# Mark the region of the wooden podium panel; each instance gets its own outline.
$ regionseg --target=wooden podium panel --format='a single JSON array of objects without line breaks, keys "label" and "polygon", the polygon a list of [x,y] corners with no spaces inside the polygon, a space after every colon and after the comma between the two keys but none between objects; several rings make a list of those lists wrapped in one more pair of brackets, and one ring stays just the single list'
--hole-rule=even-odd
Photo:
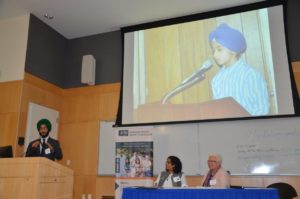
[{"label": "wooden podium panel", "polygon": [[143,105],[138,108],[135,117],[135,121],[140,123],[153,122],[154,118],[156,122],[173,121],[191,120],[208,119],[220,119],[227,118],[246,117],[251,115],[231,97],[221,98],[223,99],[213,100],[209,101],[198,104],[161,104],[160,102],[148,104]]},{"label": "wooden podium panel", "polygon": [[46,158],[33,157],[31,158],[6,158],[0,159],[0,198],[7,199],[28,199],[26,198],[35,199],[73,199],[73,172],[71,169],[57,163]]}]

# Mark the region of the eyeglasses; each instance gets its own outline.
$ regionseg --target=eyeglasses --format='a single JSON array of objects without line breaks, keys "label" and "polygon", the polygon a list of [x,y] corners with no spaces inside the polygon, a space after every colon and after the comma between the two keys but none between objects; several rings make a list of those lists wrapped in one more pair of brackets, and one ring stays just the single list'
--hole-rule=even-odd
[{"label": "eyeglasses", "polygon": [[207,160],[208,163],[217,163],[217,161],[213,160]]}]

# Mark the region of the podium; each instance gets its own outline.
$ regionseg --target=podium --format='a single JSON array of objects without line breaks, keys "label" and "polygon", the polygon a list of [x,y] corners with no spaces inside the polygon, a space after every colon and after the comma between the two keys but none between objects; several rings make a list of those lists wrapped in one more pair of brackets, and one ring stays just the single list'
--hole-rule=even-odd
[{"label": "podium", "polygon": [[209,101],[197,104],[162,104],[158,102],[143,105],[138,108],[136,112],[134,121],[141,123],[153,122],[154,118],[156,122],[179,121],[199,120],[214,119],[234,118],[241,117],[247,117],[251,115],[239,104],[231,97],[227,97],[221,99]]},{"label": "podium", "polygon": [[73,199],[73,170],[57,163],[46,158],[35,157],[29,158],[4,158],[0,159],[0,199],[26,199],[28,198],[33,199]]}]

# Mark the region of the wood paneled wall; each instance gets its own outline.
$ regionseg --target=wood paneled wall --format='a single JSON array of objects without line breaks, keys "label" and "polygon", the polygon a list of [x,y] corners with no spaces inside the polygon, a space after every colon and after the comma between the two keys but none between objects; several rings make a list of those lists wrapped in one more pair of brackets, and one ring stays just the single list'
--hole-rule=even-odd
[{"label": "wood paneled wall", "polygon": [[[59,137],[64,153],[64,157],[61,163],[66,165],[68,160],[70,163],[70,167],[75,171],[74,186],[74,199],[81,199],[82,194],[92,194],[92,198],[99,198],[103,195],[114,195],[114,178],[109,179],[109,184],[106,178],[97,177],[98,156],[99,121],[114,120],[116,117],[119,99],[120,83],[115,84],[111,84],[71,89],[64,90],[64,94],[62,100],[61,115]],[[107,187],[104,190],[103,187]]]},{"label": "wood paneled wall", "polygon": [[[92,198],[99,198],[104,195],[114,195],[114,176],[97,176],[98,152],[99,120],[112,120],[116,118],[119,97],[120,83],[69,89],[62,89],[57,87],[31,75],[25,74],[24,81],[9,82],[0,84],[0,97],[1,101],[6,103],[0,103],[0,144],[7,144],[11,143],[16,146],[18,133],[18,119],[20,113],[20,137],[25,135],[28,106],[29,101],[53,108],[60,111],[59,138],[63,149],[64,157],[59,163],[67,166],[73,169],[75,173],[74,180],[74,199],[81,199],[82,194],[92,194]],[[295,187],[300,195],[300,176],[232,176],[232,184],[237,185],[263,187],[277,181],[287,182]],[[300,88],[300,62],[294,62],[293,65],[298,91]],[[189,186],[199,186],[201,180],[201,176],[189,176],[187,178]],[[24,151],[21,147],[20,151]],[[66,164],[70,161],[70,165]]]},{"label": "wood paneled wall", "polygon": [[16,144],[16,140],[18,132],[18,126],[20,106],[21,101],[22,85],[22,81],[14,81],[10,82],[0,83],[0,138],[0,146],[8,145],[12,145],[15,152]]}]

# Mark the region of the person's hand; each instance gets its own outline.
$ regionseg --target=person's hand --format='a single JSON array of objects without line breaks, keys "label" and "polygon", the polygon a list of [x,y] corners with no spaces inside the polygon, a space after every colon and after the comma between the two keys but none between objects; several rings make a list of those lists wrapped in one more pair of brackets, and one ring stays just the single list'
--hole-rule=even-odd
[{"label": "person's hand", "polygon": [[54,152],[54,148],[53,147],[50,143],[46,142],[45,144],[50,148],[51,152]]},{"label": "person's hand", "polygon": [[32,146],[34,148],[38,147],[40,144],[40,140],[35,141],[37,142],[32,143],[31,147]]}]

